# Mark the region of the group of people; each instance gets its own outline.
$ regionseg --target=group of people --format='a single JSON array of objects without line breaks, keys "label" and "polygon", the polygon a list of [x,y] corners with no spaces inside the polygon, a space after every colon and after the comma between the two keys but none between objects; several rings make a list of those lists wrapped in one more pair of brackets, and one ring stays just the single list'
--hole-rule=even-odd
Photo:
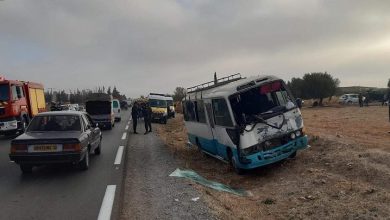
[{"label": "group of people", "polygon": [[135,102],[133,105],[131,115],[132,113],[133,129],[134,134],[138,134],[137,129],[138,120],[141,116],[142,117],[144,118],[145,132],[144,134],[146,134],[150,132],[152,132],[152,128],[151,124],[152,118],[152,110],[149,104],[150,103],[141,103]]}]

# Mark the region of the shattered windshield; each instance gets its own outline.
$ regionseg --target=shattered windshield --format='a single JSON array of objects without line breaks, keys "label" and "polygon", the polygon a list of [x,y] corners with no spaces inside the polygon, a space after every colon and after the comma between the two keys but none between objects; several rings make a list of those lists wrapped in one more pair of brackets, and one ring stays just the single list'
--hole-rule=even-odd
[{"label": "shattered windshield", "polygon": [[277,81],[257,87],[256,87],[244,92],[231,96],[230,100],[233,111],[238,124],[246,124],[246,122],[251,122],[251,116],[258,116],[265,117],[268,115],[278,114],[285,111],[286,109],[290,109],[296,106],[294,102],[292,97],[286,89],[284,85],[281,81]]},{"label": "shattered windshield", "polygon": [[8,101],[9,99],[9,88],[8,84],[0,84],[0,101]]}]

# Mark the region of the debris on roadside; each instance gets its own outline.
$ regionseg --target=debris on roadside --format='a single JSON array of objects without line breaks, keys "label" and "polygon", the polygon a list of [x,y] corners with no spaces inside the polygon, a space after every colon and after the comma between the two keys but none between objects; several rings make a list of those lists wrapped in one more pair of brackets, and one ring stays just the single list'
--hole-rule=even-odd
[{"label": "debris on roadside", "polygon": [[251,194],[250,193],[242,189],[235,189],[223,184],[216,182],[208,180],[191,170],[182,170],[178,168],[168,176],[174,177],[185,178],[190,180],[207,187],[220,191],[231,193],[240,196],[248,196]]},{"label": "debris on roadside", "polygon": [[200,198],[201,197],[197,197],[190,199],[195,202],[197,202]]}]

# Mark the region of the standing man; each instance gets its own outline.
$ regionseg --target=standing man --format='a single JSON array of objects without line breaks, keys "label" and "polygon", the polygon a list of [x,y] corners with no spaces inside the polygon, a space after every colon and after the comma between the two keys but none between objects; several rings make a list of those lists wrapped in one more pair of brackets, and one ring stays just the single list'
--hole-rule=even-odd
[{"label": "standing man", "polygon": [[151,122],[152,118],[152,110],[149,104],[150,103],[145,103],[145,105],[143,107],[144,122],[145,126],[145,133],[143,134],[147,134],[148,132],[152,132]]},{"label": "standing man", "polygon": [[138,113],[139,111],[138,103],[136,102],[134,102],[131,113],[132,114],[133,126],[133,130],[134,134],[138,134],[136,130],[137,128]]},{"label": "standing man", "polygon": [[359,106],[362,107],[363,107],[363,98],[361,93],[360,92],[358,98],[359,102]]}]

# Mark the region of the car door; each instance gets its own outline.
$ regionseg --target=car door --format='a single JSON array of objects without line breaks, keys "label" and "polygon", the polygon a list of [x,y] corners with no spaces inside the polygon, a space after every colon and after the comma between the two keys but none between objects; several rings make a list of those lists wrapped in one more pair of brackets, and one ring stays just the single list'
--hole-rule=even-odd
[{"label": "car door", "polygon": [[85,133],[86,133],[88,137],[88,141],[91,146],[92,150],[94,150],[97,146],[96,140],[96,136],[94,132],[93,131],[92,125],[90,123],[83,114],[82,116],[82,119],[85,126],[84,125]]},{"label": "car door", "polygon": [[97,148],[99,146],[101,139],[100,141],[101,137],[101,131],[100,129],[88,114],[85,114],[84,116],[91,126],[90,127],[93,134],[93,140]]}]

